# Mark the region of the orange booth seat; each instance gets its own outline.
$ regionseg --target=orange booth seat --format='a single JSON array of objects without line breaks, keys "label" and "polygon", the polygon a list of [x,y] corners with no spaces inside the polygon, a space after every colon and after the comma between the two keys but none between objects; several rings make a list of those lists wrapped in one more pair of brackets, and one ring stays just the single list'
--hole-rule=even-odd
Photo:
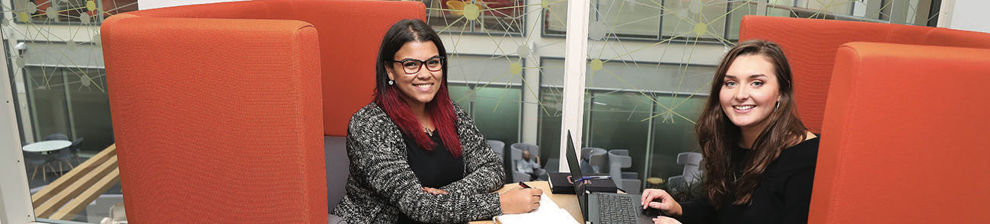
[{"label": "orange booth seat", "polygon": [[787,54],[793,73],[799,114],[806,125],[823,136],[820,148],[808,223],[990,223],[990,213],[985,212],[990,198],[990,153],[990,120],[986,117],[990,95],[985,86],[990,80],[990,34],[930,27],[842,21],[746,16],[742,21],[741,39],[765,39],[778,42]]},{"label": "orange booth seat", "polygon": [[390,25],[404,18],[425,19],[425,6],[419,2],[307,0],[264,0],[183,6],[123,13],[108,18],[101,27],[103,49],[125,207],[129,221],[136,223],[327,223],[328,212],[342,196],[347,176],[347,160],[342,141],[350,115],[372,100],[375,76],[375,62],[381,39]]}]

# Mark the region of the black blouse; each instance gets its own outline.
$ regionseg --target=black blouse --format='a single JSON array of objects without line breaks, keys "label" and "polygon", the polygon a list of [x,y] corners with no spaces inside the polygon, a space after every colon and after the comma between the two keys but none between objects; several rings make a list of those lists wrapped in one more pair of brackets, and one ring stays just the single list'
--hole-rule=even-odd
[{"label": "black blouse", "polygon": [[[732,205],[733,200],[729,197],[721,203],[720,209],[716,210],[705,198],[682,203],[683,215],[677,219],[686,224],[699,223],[723,224],[732,223],[807,223],[818,149],[821,136],[807,140],[794,146],[784,149],[776,160],[769,165],[762,176],[758,186],[753,193],[750,205]],[[743,170],[741,165],[749,153],[748,149],[738,148],[733,151],[731,161],[733,172],[739,174]]]},{"label": "black blouse", "polygon": [[437,131],[434,130],[430,137],[434,144],[433,149],[429,151],[419,146],[412,136],[405,136],[405,142],[407,150],[407,160],[410,167],[423,187],[440,188],[463,178],[464,176],[464,162],[462,157],[455,158],[448,150],[443,143]]},{"label": "black blouse", "polygon": [[[458,181],[464,177],[464,164],[463,157],[454,157],[443,144],[438,132],[435,129],[430,135],[430,139],[434,142],[434,146],[432,150],[428,151],[420,146],[411,136],[404,136],[407,150],[407,161],[410,167],[423,187],[440,188],[454,182]],[[398,223],[404,224],[411,223],[415,224],[422,223],[412,220],[404,214],[400,215]]]}]

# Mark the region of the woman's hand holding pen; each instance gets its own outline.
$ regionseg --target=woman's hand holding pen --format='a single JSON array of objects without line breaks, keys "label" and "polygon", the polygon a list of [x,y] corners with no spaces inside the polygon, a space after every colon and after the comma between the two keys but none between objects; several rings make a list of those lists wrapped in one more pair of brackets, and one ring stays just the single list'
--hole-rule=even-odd
[{"label": "woman's hand holding pen", "polygon": [[542,193],[542,190],[534,188],[522,187],[515,188],[499,195],[499,200],[503,214],[514,214],[531,212],[539,207]]}]

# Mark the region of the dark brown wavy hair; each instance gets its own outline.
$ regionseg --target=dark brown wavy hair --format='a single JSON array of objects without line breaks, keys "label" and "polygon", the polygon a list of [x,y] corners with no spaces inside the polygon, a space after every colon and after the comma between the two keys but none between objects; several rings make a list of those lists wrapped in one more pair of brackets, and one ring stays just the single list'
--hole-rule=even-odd
[{"label": "dark brown wavy hair", "polygon": [[[705,177],[702,182],[704,194],[712,205],[719,209],[722,201],[729,199],[736,205],[751,203],[752,194],[757,187],[760,179],[769,164],[776,160],[784,148],[798,143],[804,140],[807,129],[799,119],[793,99],[792,75],[786,58],[780,47],[773,42],[762,40],[750,40],[739,43],[726,54],[717,68],[711,87],[711,92],[696,126],[696,130],[704,158]],[[746,55],[763,55],[774,65],[780,98],[779,105],[767,118],[768,125],[758,136],[752,145],[752,149],[743,162],[742,174],[736,178],[730,161],[732,150],[737,148],[742,138],[740,129],[731,122],[720,105],[720,94],[728,68],[737,57]]]}]

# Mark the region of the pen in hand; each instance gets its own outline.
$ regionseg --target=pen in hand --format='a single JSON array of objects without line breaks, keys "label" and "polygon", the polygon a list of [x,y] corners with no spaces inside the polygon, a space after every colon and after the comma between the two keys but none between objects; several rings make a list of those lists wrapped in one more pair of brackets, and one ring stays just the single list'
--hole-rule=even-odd
[{"label": "pen in hand", "polygon": [[533,188],[525,183],[523,182],[518,182],[519,187],[513,187],[507,191],[499,194],[499,200],[504,214],[514,214],[529,213],[534,211],[539,208],[542,197],[542,191],[538,188]]},{"label": "pen in hand", "polygon": [[[539,201],[541,201],[542,190],[538,190],[538,189],[536,190],[540,193],[532,196],[536,197],[536,203],[537,207],[539,205]],[[519,185],[524,189],[530,189],[531,187],[523,182],[521,181],[520,180]]]}]

